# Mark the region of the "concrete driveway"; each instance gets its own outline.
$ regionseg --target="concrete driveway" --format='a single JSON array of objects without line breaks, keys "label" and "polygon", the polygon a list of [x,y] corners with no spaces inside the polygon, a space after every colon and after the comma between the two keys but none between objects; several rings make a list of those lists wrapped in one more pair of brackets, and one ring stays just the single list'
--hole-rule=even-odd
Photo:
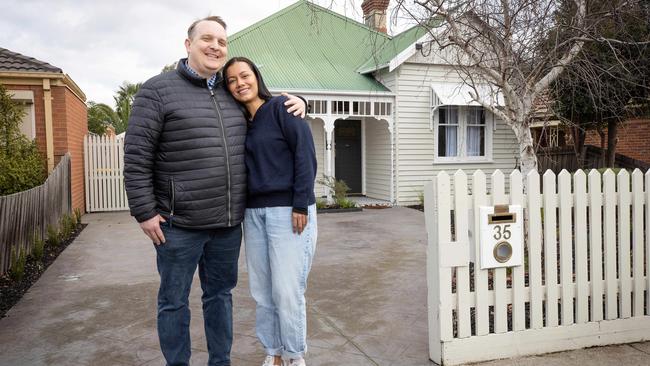
[{"label": "concrete driveway", "polygon": [[[155,250],[126,212],[85,215],[84,219],[89,225],[0,323],[0,365],[165,365],[159,350],[155,327],[156,297],[158,278],[155,266]],[[434,365],[428,360],[425,261],[426,236],[423,213],[406,208],[393,208],[353,213],[319,215],[319,240],[308,289],[308,365],[320,365]],[[597,365],[619,364],[634,365],[650,365],[650,342],[630,345],[597,348],[514,360],[494,361],[484,365],[576,365],[586,363]],[[234,292],[235,341],[232,354],[234,366],[259,366],[264,355],[254,333],[254,303],[248,293],[248,280],[242,252],[239,285]],[[191,297],[192,320],[193,364],[206,365],[207,355],[203,334],[199,284],[196,278]]]}]

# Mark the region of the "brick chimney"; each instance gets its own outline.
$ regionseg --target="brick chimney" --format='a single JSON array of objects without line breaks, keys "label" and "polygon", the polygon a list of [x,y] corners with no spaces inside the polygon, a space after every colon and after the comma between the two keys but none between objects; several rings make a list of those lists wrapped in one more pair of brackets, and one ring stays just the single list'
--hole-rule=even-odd
[{"label": "brick chimney", "polygon": [[386,20],[386,14],[387,10],[390,0],[364,0],[361,5],[363,12],[364,22],[367,26],[380,32],[387,33]]}]

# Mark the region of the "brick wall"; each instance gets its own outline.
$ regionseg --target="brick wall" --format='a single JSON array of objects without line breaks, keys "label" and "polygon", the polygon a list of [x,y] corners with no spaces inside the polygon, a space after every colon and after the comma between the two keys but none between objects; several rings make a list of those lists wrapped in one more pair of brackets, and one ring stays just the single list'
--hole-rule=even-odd
[{"label": "brick wall", "polygon": [[71,173],[72,205],[73,209],[78,207],[83,213],[85,209],[84,172],[83,139],[87,132],[87,110],[84,102],[68,89],[62,86],[52,86],[52,99],[54,146],[55,164],[57,164],[62,156],[66,153],[70,153],[71,161]]},{"label": "brick wall", "polygon": [[[51,86],[52,102],[53,131],[54,145],[54,165],[58,164],[62,156],[69,151],[71,158],[71,172],[72,206],[85,212],[85,202],[83,140],[87,132],[87,111],[85,103],[66,87],[62,86]],[[34,104],[36,135],[36,141],[45,166],[47,153],[46,148],[44,92],[42,86],[18,85],[6,84],[7,90],[31,90],[34,94]]]},{"label": "brick wall", "polygon": [[[623,155],[646,162],[650,162],[650,119],[637,119],[627,121],[618,128],[618,141],[616,151],[619,154]],[[590,145],[594,145],[600,147],[601,139],[597,132],[593,131],[589,131],[587,135],[585,143]],[[605,138],[607,138],[607,134],[605,130]]]}]

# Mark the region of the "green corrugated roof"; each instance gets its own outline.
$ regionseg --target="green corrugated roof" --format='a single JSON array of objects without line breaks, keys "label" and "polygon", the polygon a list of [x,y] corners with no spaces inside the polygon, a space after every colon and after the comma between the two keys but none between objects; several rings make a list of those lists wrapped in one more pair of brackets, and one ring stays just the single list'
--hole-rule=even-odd
[{"label": "green corrugated roof", "polygon": [[393,37],[391,41],[387,43],[356,70],[362,73],[367,73],[387,66],[391,60],[420,38],[427,33],[427,29],[418,25],[411,28]]},{"label": "green corrugated roof", "polygon": [[370,75],[363,75],[357,72],[358,68],[390,41],[390,37],[383,33],[372,30],[365,25],[304,0],[300,1],[229,37],[229,53],[230,57],[241,56],[248,57],[259,66],[269,88],[310,90],[365,91],[388,91]]},{"label": "green corrugated roof", "polygon": [[228,47],[230,57],[241,56],[248,57],[258,65],[269,88],[276,89],[286,89],[336,91],[389,91],[381,84],[368,73],[384,67],[396,56],[426,33],[426,28],[416,26],[393,37],[383,33],[375,31],[363,24],[305,0],[300,1],[230,36]]}]

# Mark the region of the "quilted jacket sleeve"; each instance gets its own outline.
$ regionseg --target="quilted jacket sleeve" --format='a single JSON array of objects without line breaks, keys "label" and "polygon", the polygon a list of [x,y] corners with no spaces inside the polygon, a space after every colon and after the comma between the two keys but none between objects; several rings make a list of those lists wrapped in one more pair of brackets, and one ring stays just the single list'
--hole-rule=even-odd
[{"label": "quilted jacket sleeve", "polygon": [[154,193],[153,176],[155,160],[159,137],[163,127],[164,114],[161,100],[155,88],[149,83],[144,83],[135,97],[129,120],[125,138],[124,173],[125,185],[131,214],[140,223],[157,215],[156,206],[156,199]]}]

